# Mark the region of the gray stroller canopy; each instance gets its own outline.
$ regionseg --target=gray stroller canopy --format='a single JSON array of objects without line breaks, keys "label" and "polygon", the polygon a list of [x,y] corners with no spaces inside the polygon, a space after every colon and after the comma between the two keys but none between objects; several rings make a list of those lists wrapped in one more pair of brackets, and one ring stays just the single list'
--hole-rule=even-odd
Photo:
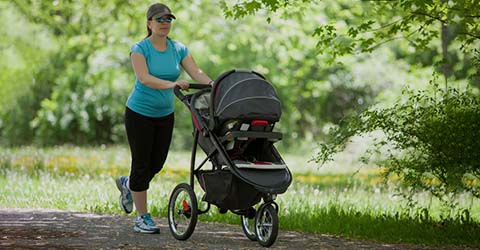
[{"label": "gray stroller canopy", "polygon": [[232,119],[248,119],[246,120],[260,119],[275,122],[279,121],[282,112],[281,108],[281,104],[272,85],[261,75],[253,71],[232,70],[223,74],[215,81],[215,85],[213,89],[213,97],[211,101],[212,112],[219,123],[221,124],[225,121]]}]

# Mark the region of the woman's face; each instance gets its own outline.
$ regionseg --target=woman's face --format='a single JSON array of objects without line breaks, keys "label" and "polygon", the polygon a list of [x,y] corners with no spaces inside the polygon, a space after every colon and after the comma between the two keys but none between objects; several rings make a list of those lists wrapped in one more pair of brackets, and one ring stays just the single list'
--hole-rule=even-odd
[{"label": "woman's face", "polygon": [[161,36],[166,36],[170,33],[171,23],[173,20],[170,16],[166,15],[165,16],[154,18],[151,19],[153,20],[149,20],[148,19],[147,24],[152,31],[152,35],[153,34]]}]

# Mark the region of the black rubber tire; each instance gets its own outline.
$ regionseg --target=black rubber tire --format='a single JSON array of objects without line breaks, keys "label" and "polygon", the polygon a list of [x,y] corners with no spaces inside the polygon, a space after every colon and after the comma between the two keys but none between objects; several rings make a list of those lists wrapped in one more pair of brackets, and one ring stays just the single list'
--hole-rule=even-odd
[{"label": "black rubber tire", "polygon": [[[255,220],[248,219],[248,217],[244,215],[241,215],[241,223],[242,229],[247,238],[251,240],[252,241],[257,241],[257,237],[255,229]],[[248,228],[251,226],[253,226],[252,228]]]},{"label": "black rubber tire", "polygon": [[[169,200],[168,209],[168,220],[170,231],[174,237],[178,240],[187,240],[191,236],[194,231],[197,221],[198,215],[198,211],[197,200],[194,192],[190,185],[185,183],[181,183],[176,186],[172,192]],[[185,210],[184,208],[178,209],[178,205],[177,200],[182,192],[186,192],[188,196],[189,202],[185,203],[188,205],[189,209]],[[180,232],[178,225],[175,218],[182,219],[188,219],[188,224],[184,231]],[[183,205],[186,201],[184,200],[180,202]]]},{"label": "black rubber tire", "polygon": [[267,203],[260,206],[256,214],[255,219],[255,232],[257,236],[257,240],[261,246],[266,247],[270,247],[275,241],[277,237],[278,233],[278,216],[277,211],[272,205]]}]

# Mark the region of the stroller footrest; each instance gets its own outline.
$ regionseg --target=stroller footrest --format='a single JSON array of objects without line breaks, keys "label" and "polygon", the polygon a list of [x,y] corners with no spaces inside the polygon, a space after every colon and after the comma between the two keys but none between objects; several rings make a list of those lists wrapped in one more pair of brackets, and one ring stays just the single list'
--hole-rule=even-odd
[{"label": "stroller footrest", "polygon": [[276,132],[269,132],[249,131],[229,131],[222,137],[221,138],[222,141],[232,141],[236,139],[243,140],[241,139],[246,140],[249,138],[264,138],[269,140],[270,141],[277,141],[282,139],[282,133]]},{"label": "stroller footrest", "polygon": [[287,166],[284,164],[279,163],[265,162],[257,161],[253,162],[237,160],[234,160],[233,162],[237,168],[242,168],[261,169],[267,170],[276,169],[285,169]]}]

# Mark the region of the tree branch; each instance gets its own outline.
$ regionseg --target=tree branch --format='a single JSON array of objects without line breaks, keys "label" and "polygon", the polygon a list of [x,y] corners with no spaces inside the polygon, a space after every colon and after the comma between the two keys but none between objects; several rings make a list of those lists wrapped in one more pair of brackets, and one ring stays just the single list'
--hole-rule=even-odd
[{"label": "tree branch", "polygon": [[460,12],[463,17],[474,18],[480,18],[480,15],[469,15],[466,13],[468,13],[470,9],[467,9],[463,8],[465,9],[455,8],[448,8],[449,11]]},{"label": "tree branch", "polygon": [[460,32],[457,34],[461,35],[465,35],[478,39],[480,39],[480,35],[468,33],[466,32]]},{"label": "tree branch", "polygon": [[423,24],[422,26],[421,26],[417,29],[413,31],[405,36],[401,36],[395,37],[390,38],[379,43],[372,47],[372,50],[377,48],[384,44],[385,44],[394,40],[401,39],[406,39],[407,41],[411,41],[407,38],[409,38],[414,34],[418,32],[424,28]]},{"label": "tree branch", "polygon": [[400,39],[404,39],[406,37],[402,36],[397,36],[399,37],[393,37],[383,41],[379,43],[378,43],[372,47],[370,48],[373,50],[377,49],[379,47],[384,44],[385,44],[394,40]]},{"label": "tree branch", "polygon": [[372,29],[365,32],[373,32],[378,31],[399,22],[409,17],[413,16],[413,14],[409,14],[411,15],[404,16],[399,19],[385,25],[375,29]]},{"label": "tree branch", "polygon": [[419,12],[412,12],[412,14],[417,15],[427,16],[433,19],[440,21],[442,23],[447,23],[447,21],[442,19],[439,17],[431,15],[431,14]]}]

